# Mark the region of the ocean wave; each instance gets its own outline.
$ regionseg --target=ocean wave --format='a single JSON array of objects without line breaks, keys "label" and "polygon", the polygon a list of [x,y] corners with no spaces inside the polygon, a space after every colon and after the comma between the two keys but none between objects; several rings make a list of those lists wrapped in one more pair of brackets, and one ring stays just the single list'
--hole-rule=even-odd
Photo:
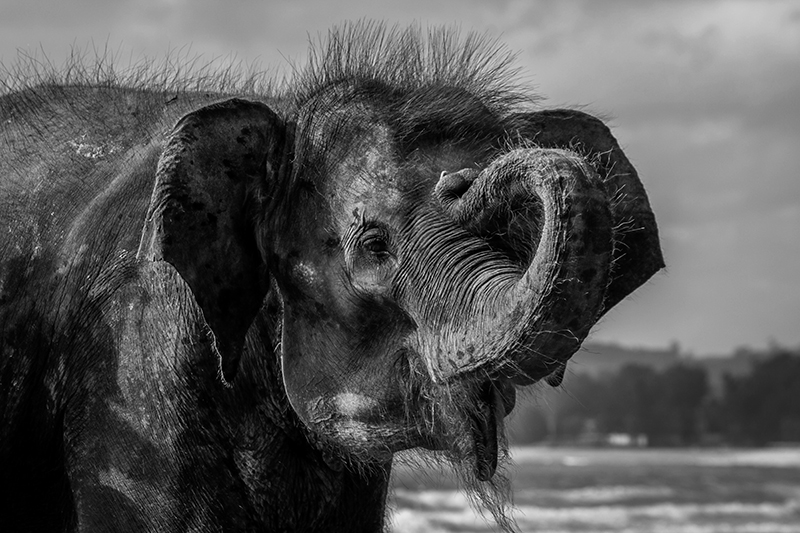
[{"label": "ocean wave", "polygon": [[675,490],[665,486],[600,486],[584,487],[576,489],[559,490],[553,489],[527,489],[516,491],[515,496],[515,501],[559,500],[565,502],[596,503],[620,501],[624,500],[628,501],[641,499],[668,498],[675,495]]},{"label": "ocean wave", "polygon": [[650,448],[640,449],[632,448],[616,449],[602,448],[598,449],[586,448],[556,448],[532,446],[530,447],[513,447],[510,452],[511,459],[516,465],[535,464],[558,465],[579,467],[593,465],[628,465],[651,464],[667,465],[672,464],[728,467],[733,466],[746,466],[788,468],[800,468],[800,448],[795,447],[745,450],[737,449],[656,449]]},{"label": "ocean wave", "polygon": [[[513,515],[522,531],[542,531],[546,532],[567,531],[626,531],[668,533],[800,533],[800,501],[792,500],[782,503],[754,503],[732,502],[705,504],[687,504],[661,503],[650,505],[603,505],[560,507],[545,507],[533,505],[522,505],[514,509]],[[399,533],[471,531],[476,532],[496,530],[489,520],[471,505],[467,496],[457,491],[402,491],[398,493],[397,510],[392,519],[393,531]],[[577,500],[580,496],[597,500],[623,497],[642,487],[598,487],[600,488],[565,491],[565,499]]]}]

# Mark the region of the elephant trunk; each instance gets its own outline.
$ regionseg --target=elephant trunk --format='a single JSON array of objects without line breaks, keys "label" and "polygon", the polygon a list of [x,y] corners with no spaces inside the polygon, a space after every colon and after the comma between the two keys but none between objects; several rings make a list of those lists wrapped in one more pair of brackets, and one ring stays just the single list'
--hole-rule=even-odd
[{"label": "elephant trunk", "polygon": [[518,149],[502,155],[480,173],[468,170],[453,174],[443,174],[434,192],[446,214],[469,234],[473,242],[472,265],[443,265],[442,275],[460,279],[466,295],[433,321],[439,335],[421,335],[426,362],[432,378],[438,382],[481,369],[494,373],[498,372],[520,384],[530,383],[558,370],[578,348],[602,312],[605,292],[609,283],[613,249],[612,218],[608,198],[598,175],[583,159],[568,151],[552,149]]}]

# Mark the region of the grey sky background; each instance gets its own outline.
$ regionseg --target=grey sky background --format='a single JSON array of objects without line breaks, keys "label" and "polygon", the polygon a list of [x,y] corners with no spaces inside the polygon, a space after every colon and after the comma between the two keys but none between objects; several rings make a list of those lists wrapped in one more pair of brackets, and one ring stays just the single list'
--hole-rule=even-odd
[{"label": "grey sky background", "polygon": [[13,66],[19,50],[38,55],[43,49],[54,64],[63,62],[72,46],[111,47],[126,65],[129,59],[160,58],[168,51],[185,48],[208,59],[234,56],[248,63],[256,61],[263,67],[286,66],[286,57],[302,63],[309,38],[342,21],[366,17],[394,23],[451,24],[499,37],[517,56],[524,80],[545,98],[543,107],[577,106],[607,119],[647,186],[660,227],[668,269],[611,312],[594,330],[591,339],[641,346],[662,347],[676,340],[684,350],[700,355],[725,353],[743,345],[760,349],[771,343],[800,346],[800,1],[622,0],[467,0],[341,1],[171,0],[109,1],[0,0],[0,62]]}]

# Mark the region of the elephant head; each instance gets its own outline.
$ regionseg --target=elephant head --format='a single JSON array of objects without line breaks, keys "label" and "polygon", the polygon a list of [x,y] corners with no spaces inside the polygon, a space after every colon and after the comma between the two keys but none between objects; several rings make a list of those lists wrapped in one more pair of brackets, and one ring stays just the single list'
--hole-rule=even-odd
[{"label": "elephant head", "polygon": [[276,346],[286,394],[297,416],[322,445],[353,461],[388,461],[395,451],[418,446],[449,450],[469,459],[479,480],[491,479],[497,464],[498,423],[513,408],[515,387],[545,379],[557,385],[567,362],[601,316],[663,266],[655,221],[637,174],[601,121],[577,111],[521,112],[470,87],[424,80],[406,85],[363,76],[325,82],[280,106],[232,99],[194,111],[178,121],[162,154],[139,257],[170,262],[188,284],[216,341],[222,378],[234,384],[245,334],[269,294],[281,303]]}]

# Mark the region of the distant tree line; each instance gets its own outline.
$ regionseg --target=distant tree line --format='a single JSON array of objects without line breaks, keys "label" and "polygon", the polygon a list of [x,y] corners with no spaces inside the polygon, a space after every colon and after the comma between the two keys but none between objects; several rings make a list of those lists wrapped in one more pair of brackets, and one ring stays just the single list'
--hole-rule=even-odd
[{"label": "distant tree line", "polygon": [[680,362],[663,369],[637,364],[626,364],[614,372],[594,376],[587,373],[572,373],[560,388],[533,402],[522,402],[510,425],[511,442],[517,444],[542,442],[595,445],[607,444],[612,435],[630,437],[630,442],[655,446],[741,445],[756,446],[779,442],[800,443],[800,348],[795,350],[775,347],[753,359],[752,371],[742,376],[724,375],[721,391],[715,391],[710,387],[708,372],[702,365]]}]

